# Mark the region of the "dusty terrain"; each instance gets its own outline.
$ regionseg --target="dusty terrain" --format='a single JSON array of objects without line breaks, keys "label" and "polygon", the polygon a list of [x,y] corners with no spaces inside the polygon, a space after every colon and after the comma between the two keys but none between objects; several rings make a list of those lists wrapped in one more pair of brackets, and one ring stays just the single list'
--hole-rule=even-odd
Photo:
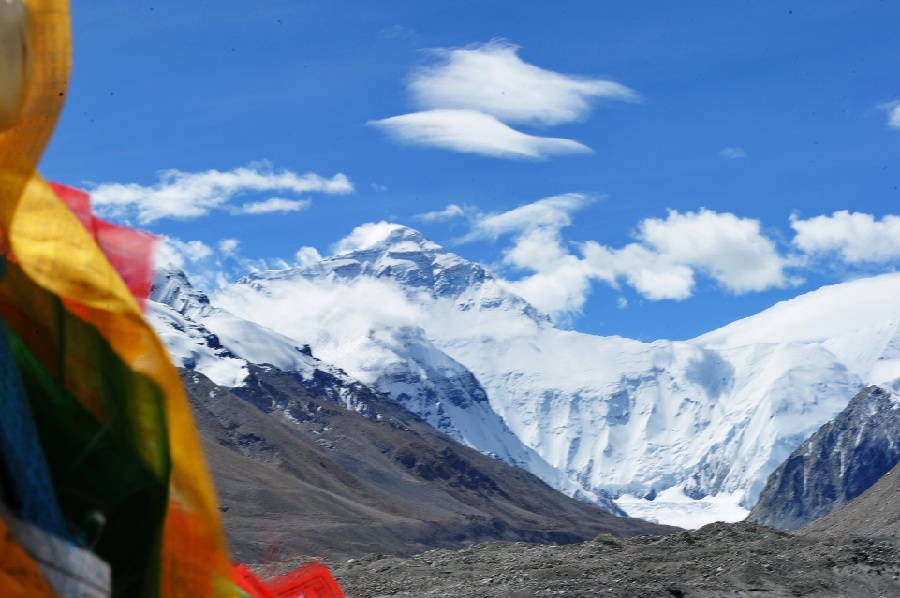
[{"label": "dusty terrain", "polygon": [[716,523],[692,532],[681,532],[663,537],[644,536],[627,539],[604,535],[583,544],[552,546],[517,543],[483,543],[460,551],[432,550],[406,560],[375,554],[331,566],[349,598],[414,597],[439,596],[443,598],[524,598],[546,596],[589,597],[601,596],[628,597],[811,596],[840,597],[900,596],[900,547],[896,538],[864,539],[799,536],[750,523],[726,524]]}]

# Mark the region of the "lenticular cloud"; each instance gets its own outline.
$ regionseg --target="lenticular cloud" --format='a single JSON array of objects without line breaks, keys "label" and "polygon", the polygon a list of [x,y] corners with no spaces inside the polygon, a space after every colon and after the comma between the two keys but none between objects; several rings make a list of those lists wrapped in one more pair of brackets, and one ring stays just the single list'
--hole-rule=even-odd
[{"label": "lenticular cloud", "polygon": [[557,154],[590,152],[589,148],[575,140],[534,136],[517,131],[490,115],[473,110],[457,109],[437,109],[397,116],[372,123],[400,140],[414,144],[431,146],[458,152],[510,158],[522,157],[529,158],[539,158]]},{"label": "lenticular cloud", "polygon": [[524,62],[518,55],[518,47],[501,40],[463,49],[441,50],[434,51],[439,60],[436,64],[416,69],[408,85],[417,105],[425,109],[443,108],[476,110],[508,123],[532,123],[552,125],[577,121],[586,117],[591,109],[591,101],[596,98],[631,101],[638,99],[638,95],[632,90],[614,81],[576,77],[550,71]]},{"label": "lenticular cloud", "polygon": [[578,121],[587,117],[595,99],[635,101],[640,97],[632,90],[614,81],[568,76],[525,63],[518,55],[518,47],[501,40],[462,49],[439,49],[434,51],[435,63],[413,70],[407,85],[414,103],[421,111],[369,122],[396,139],[411,144],[435,147],[452,151],[508,158],[543,158],[558,154],[591,152],[588,147],[574,140],[531,135],[512,128],[507,123],[553,125]]}]

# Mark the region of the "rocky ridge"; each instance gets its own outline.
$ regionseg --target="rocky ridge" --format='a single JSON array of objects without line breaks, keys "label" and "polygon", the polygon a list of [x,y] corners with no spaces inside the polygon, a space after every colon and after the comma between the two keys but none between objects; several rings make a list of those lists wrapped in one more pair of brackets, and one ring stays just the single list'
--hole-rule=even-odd
[{"label": "rocky ridge", "polygon": [[821,428],[792,453],[770,476],[758,502],[748,515],[749,520],[780,529],[794,530],[827,515],[840,506],[862,494],[900,461],[900,399],[889,390],[876,386],[869,386],[855,396],[844,410]]}]

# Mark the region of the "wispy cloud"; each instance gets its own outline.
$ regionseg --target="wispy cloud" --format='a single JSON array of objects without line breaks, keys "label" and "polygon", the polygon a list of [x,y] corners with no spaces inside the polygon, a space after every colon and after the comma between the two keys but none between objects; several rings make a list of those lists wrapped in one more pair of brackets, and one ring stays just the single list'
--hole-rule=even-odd
[{"label": "wispy cloud", "polygon": [[156,268],[172,268],[184,270],[188,264],[200,262],[214,255],[214,250],[206,244],[197,240],[186,242],[179,239],[163,235],[159,239],[155,249],[154,263]]},{"label": "wispy cloud", "polygon": [[292,262],[281,258],[249,258],[241,252],[241,240],[234,238],[226,238],[210,244],[198,240],[184,241],[175,237],[162,235],[156,245],[154,260],[154,267],[158,269],[175,269],[184,271],[196,288],[209,293],[251,272],[288,268],[294,266],[304,266],[318,261],[322,258],[313,247],[304,247],[297,251]]},{"label": "wispy cloud", "polygon": [[839,255],[847,264],[877,264],[900,260],[900,215],[887,215],[878,221],[873,215],[858,212],[838,211],[829,216],[822,215],[805,220],[791,216],[791,227],[797,232],[793,242],[799,249],[811,255],[833,253]]},{"label": "wispy cloud", "polygon": [[244,204],[235,211],[242,214],[260,214],[278,212],[291,212],[300,211],[309,208],[312,202],[308,199],[294,200],[278,197],[274,197],[263,201]]},{"label": "wispy cloud", "polygon": [[413,29],[398,24],[379,30],[378,35],[381,39],[399,40],[412,40],[418,38],[418,33]]},{"label": "wispy cloud", "polygon": [[238,239],[230,238],[228,239],[223,239],[217,243],[217,247],[221,253],[225,256],[232,256],[236,254],[240,245],[240,241]]},{"label": "wispy cloud", "polygon": [[575,140],[535,136],[513,129],[508,123],[551,125],[580,121],[587,117],[597,100],[639,101],[640,97],[636,92],[614,81],[561,74],[526,63],[518,55],[518,47],[501,40],[461,48],[432,50],[432,63],[413,70],[407,83],[415,106],[421,111],[369,122],[399,140],[459,152],[507,158],[527,157],[540,158],[558,154],[581,153],[591,150]]},{"label": "wispy cloud", "polygon": [[506,234],[523,232],[535,229],[545,229],[558,230],[571,224],[571,214],[596,200],[593,196],[575,193],[571,193],[546,198],[516,208],[505,212],[485,215],[475,222],[470,233],[462,240],[466,241],[481,238],[490,238],[495,239]]},{"label": "wispy cloud", "polygon": [[336,255],[367,249],[381,242],[396,230],[403,227],[397,224],[382,221],[375,223],[366,223],[355,228],[349,235],[332,245],[331,250]]},{"label": "wispy cloud", "polygon": [[894,101],[879,106],[888,113],[888,127],[900,129],[900,101]]},{"label": "wispy cloud", "polygon": [[454,218],[463,217],[466,215],[466,209],[456,204],[450,204],[443,210],[432,211],[416,215],[412,218],[427,222],[439,222],[449,220]]},{"label": "wispy cloud", "polygon": [[542,158],[556,154],[581,153],[592,151],[579,142],[568,139],[542,137],[525,134],[506,125],[494,117],[474,110],[452,109],[436,109],[388,118],[370,123],[388,132],[397,139],[409,143],[440,148],[463,153],[473,153],[490,156],[512,158]]},{"label": "wispy cloud", "polygon": [[286,200],[278,198],[256,204],[247,204],[242,208],[236,208],[229,203],[239,194],[251,192],[273,192],[343,194],[353,192],[353,185],[343,173],[327,178],[311,173],[300,175],[288,170],[275,171],[269,165],[258,165],[226,171],[212,170],[194,173],[173,169],[160,172],[158,183],[146,187],[135,183],[87,183],[93,203],[100,215],[107,218],[130,222],[133,218],[140,224],[148,224],[164,218],[189,219],[200,217],[218,209],[228,209],[241,213],[261,213],[280,202],[301,202],[293,205],[296,210],[305,200]]},{"label": "wispy cloud", "polygon": [[746,157],[746,153],[743,149],[735,147],[727,147],[721,150],[720,154],[723,158],[730,159],[740,159]]}]

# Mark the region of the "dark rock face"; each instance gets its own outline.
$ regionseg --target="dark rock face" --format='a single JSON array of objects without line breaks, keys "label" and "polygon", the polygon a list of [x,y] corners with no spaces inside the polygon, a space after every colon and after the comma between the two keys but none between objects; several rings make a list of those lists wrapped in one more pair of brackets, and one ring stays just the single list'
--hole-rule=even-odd
[{"label": "dark rock face", "polygon": [[829,536],[839,538],[856,536],[880,538],[900,538],[900,464],[898,464],[861,495],[840,507],[828,515],[805,526],[798,533],[807,536]]},{"label": "dark rock face", "polygon": [[758,502],[748,516],[748,520],[786,530],[797,530],[810,522],[827,515],[842,505],[862,494],[900,461],[900,403],[890,392],[872,385],[860,392],[843,411],[806,441],[770,476]]},{"label": "dark rock face", "polygon": [[555,491],[532,475],[459,444],[383,395],[366,389],[336,388],[331,380],[321,385],[267,365],[251,367],[248,385],[235,390],[216,386],[200,373],[184,370],[182,376],[212,470],[233,557],[246,562],[278,561],[301,555],[346,559],[376,552],[406,557],[432,548],[460,548],[476,542],[499,540],[562,544],[583,541],[604,532],[624,536],[667,533],[673,529],[635,519],[617,517]]}]

